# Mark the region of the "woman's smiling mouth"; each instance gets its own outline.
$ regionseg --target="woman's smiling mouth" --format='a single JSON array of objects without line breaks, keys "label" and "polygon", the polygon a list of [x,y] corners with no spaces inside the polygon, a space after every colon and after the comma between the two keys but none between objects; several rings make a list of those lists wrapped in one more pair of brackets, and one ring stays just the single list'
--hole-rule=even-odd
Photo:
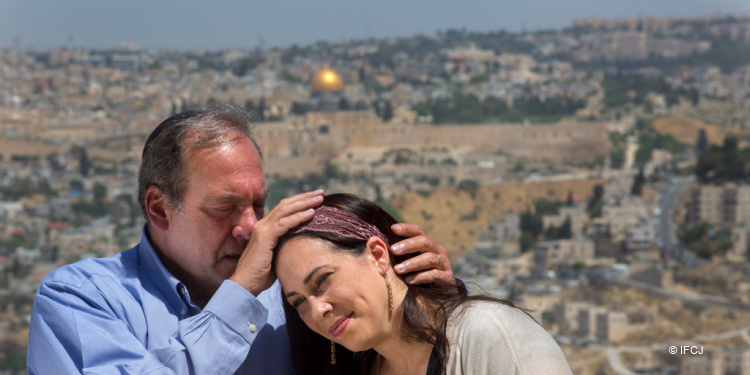
[{"label": "woman's smiling mouth", "polygon": [[352,312],[346,316],[339,318],[334,324],[329,327],[329,331],[334,337],[338,337],[343,333],[352,317],[355,312]]}]

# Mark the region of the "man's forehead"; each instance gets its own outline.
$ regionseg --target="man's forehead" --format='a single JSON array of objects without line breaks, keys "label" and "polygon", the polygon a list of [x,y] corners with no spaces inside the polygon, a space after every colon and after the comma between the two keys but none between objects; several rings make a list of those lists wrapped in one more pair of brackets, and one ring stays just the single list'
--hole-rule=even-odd
[{"label": "man's forehead", "polygon": [[212,144],[208,147],[186,147],[184,153],[184,159],[189,171],[198,163],[205,164],[210,162],[210,165],[220,169],[224,164],[228,165],[237,162],[248,163],[245,165],[257,167],[262,173],[263,167],[259,152],[250,139],[245,137],[234,137],[230,139]]},{"label": "man's forehead", "polygon": [[[225,201],[241,201],[245,199],[247,195],[246,194],[231,192],[224,192],[220,193],[214,194],[206,199]],[[269,189],[264,185],[259,191],[255,192],[251,192],[253,200],[267,199],[269,193]]]}]

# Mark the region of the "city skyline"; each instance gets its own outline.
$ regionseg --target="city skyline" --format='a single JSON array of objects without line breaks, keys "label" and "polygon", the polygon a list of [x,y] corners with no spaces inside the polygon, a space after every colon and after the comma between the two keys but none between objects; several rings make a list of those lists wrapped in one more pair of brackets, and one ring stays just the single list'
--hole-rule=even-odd
[{"label": "city skyline", "polygon": [[226,0],[211,3],[166,1],[144,3],[79,1],[75,2],[40,1],[34,2],[11,0],[0,3],[0,48],[17,47],[27,50],[63,47],[74,48],[112,48],[124,43],[132,43],[141,48],[152,49],[218,49],[235,48],[246,49],[290,46],[294,44],[305,45],[323,40],[332,42],[405,36],[417,34],[433,34],[439,30],[460,29],[482,32],[504,29],[515,32],[523,30],[556,29],[570,26],[575,19],[587,18],[658,17],[692,17],[717,13],[740,14],[750,12],[750,2],[738,0],[696,1],[667,0],[658,2],[639,0],[628,2],[578,0],[573,4],[542,0],[527,1],[521,4],[506,0],[497,1],[477,0],[467,3],[414,1],[402,3],[391,0],[375,2],[365,0],[355,3],[338,0],[315,2],[289,1],[257,4]]}]

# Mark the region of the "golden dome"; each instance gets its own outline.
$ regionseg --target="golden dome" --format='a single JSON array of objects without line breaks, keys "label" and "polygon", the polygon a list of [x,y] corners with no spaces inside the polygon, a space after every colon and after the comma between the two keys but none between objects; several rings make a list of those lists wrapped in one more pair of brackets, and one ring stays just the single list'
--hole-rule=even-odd
[{"label": "golden dome", "polygon": [[312,80],[311,87],[311,91],[315,93],[320,92],[339,92],[343,91],[343,82],[340,76],[333,70],[326,68],[316,73]]}]

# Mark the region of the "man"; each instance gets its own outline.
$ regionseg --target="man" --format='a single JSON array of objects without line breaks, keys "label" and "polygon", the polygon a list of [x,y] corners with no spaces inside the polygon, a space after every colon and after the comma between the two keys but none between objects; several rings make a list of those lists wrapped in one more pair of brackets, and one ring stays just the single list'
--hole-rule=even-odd
[{"label": "man", "polygon": [[[147,221],[139,245],[110,258],[90,259],[60,268],[46,277],[37,292],[31,317],[27,366],[30,374],[84,373],[89,374],[138,374],[142,373],[175,374],[292,374],[292,370],[278,283],[271,271],[271,261],[277,238],[291,228],[311,218],[313,210],[322,200],[322,191],[309,192],[285,199],[265,216],[263,211],[268,193],[260,156],[246,112],[227,105],[219,105],[175,115],[161,123],[146,141],[139,177],[139,203]],[[399,224],[393,231],[409,238],[393,246],[392,252],[422,252],[395,269],[411,283],[437,282],[450,284],[454,280],[444,248],[436,244],[415,225]]]}]

